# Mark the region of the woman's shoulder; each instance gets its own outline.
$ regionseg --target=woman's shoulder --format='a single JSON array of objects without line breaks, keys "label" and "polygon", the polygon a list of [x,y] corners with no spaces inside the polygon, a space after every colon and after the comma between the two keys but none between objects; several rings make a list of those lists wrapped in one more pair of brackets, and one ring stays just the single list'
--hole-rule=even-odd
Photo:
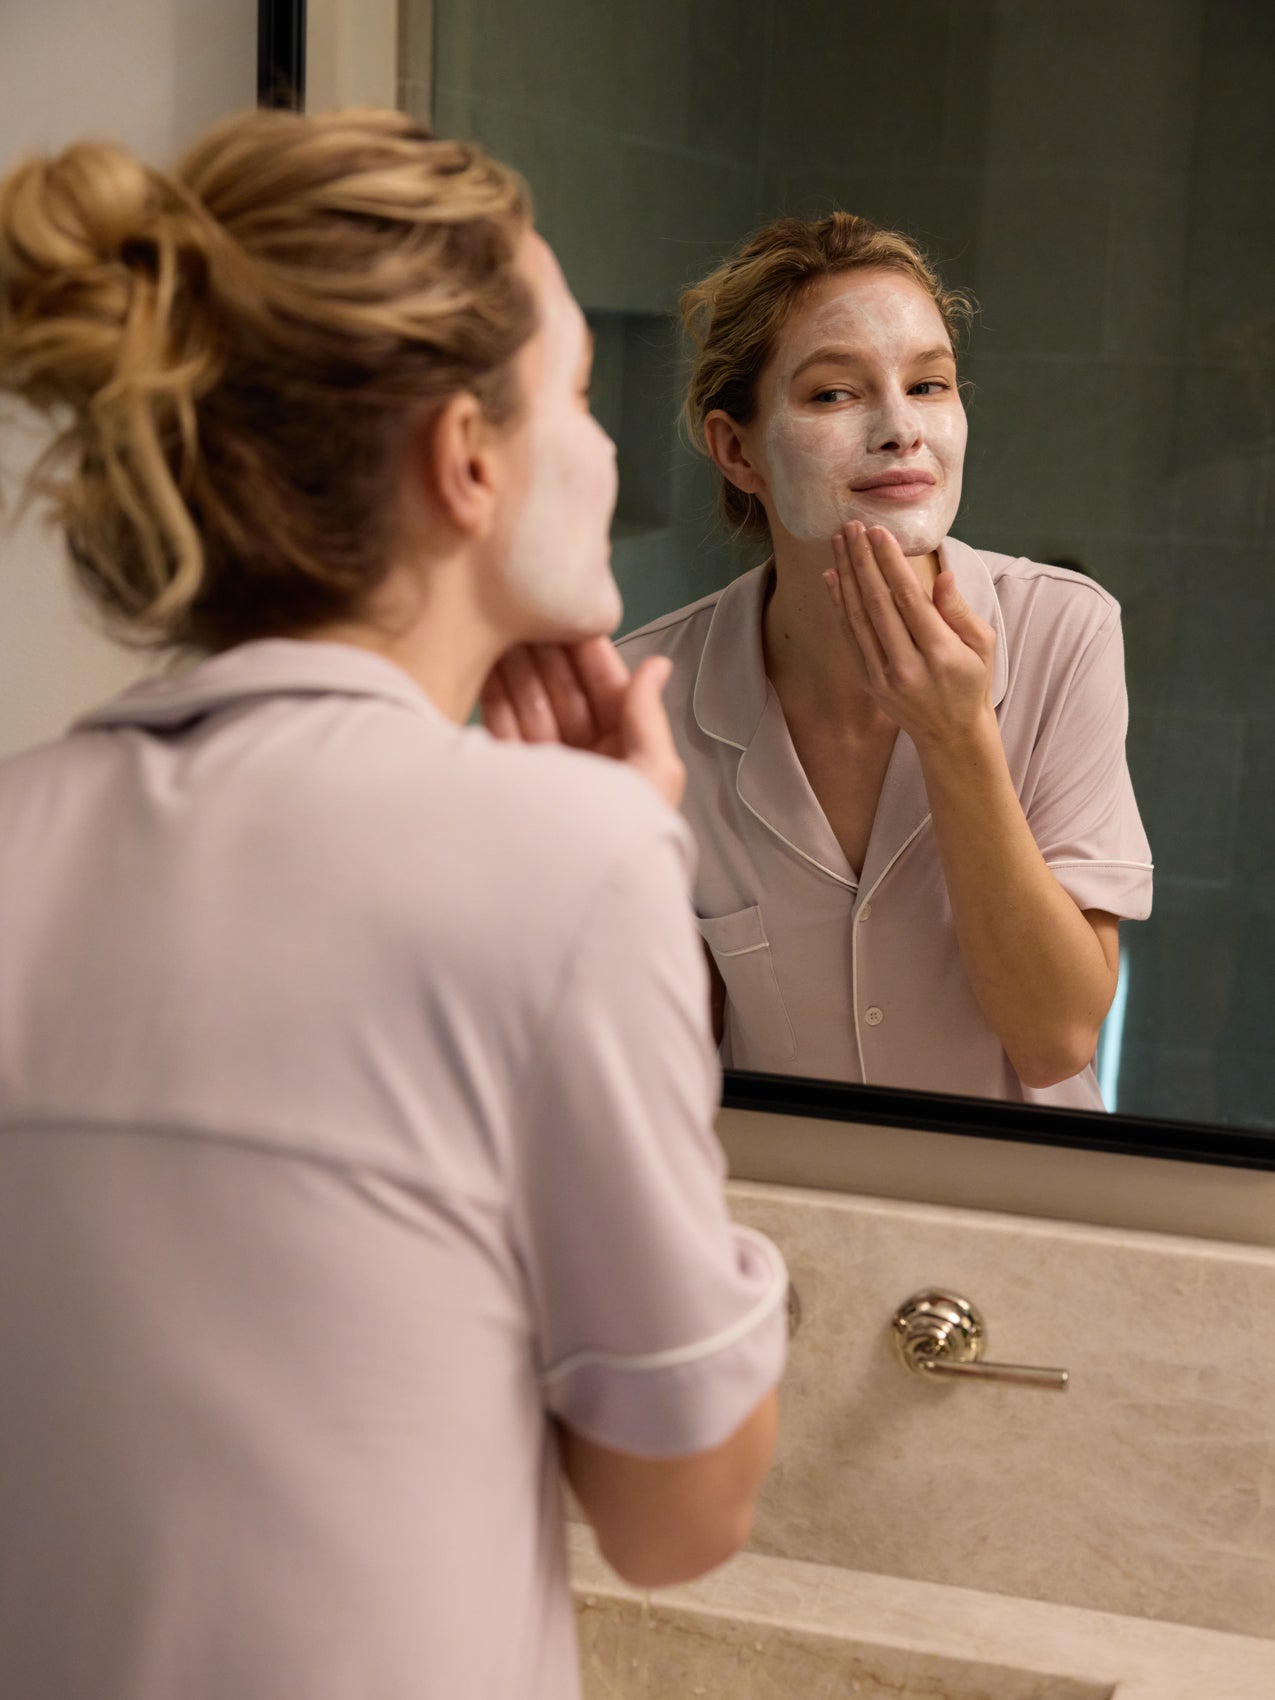
[{"label": "woman's shoulder", "polygon": [[661,616],[614,641],[630,668],[649,655],[666,655],[675,660],[688,654],[697,654],[702,650],[721,592],[717,591],[695,602]]},{"label": "woman's shoulder", "polygon": [[624,762],[554,744],[531,745],[497,740],[478,727],[463,734],[447,788],[456,811],[454,829],[458,840],[470,845],[475,856],[489,861],[493,845],[507,868],[510,896],[517,906],[542,889],[557,889],[585,908],[593,892],[617,880],[637,879],[670,856],[675,864],[688,863],[691,853],[687,828],[678,812],[667,804],[647,779]]},{"label": "woman's shoulder", "polygon": [[1013,612],[1035,619],[1060,617],[1093,630],[1107,627],[1119,621],[1120,606],[1116,597],[1077,563],[1058,561],[1042,561],[980,549],[978,553],[990,574],[997,598],[1007,615]]},{"label": "woman's shoulder", "polygon": [[701,653],[720,605],[724,602],[734,605],[749,599],[769,565],[768,561],[748,571],[693,602],[659,616],[616,640],[616,645],[631,667],[650,654],[666,655],[676,662]]}]

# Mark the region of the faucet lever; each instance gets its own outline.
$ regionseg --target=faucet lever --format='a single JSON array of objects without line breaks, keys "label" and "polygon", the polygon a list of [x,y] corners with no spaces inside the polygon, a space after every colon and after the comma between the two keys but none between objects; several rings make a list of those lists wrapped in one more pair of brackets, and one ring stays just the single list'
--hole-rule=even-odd
[{"label": "faucet lever", "polygon": [[907,1300],[894,1314],[892,1330],[896,1351],[908,1370],[928,1378],[965,1378],[1062,1391],[1069,1386],[1069,1372],[1065,1369],[985,1362],[982,1357],[986,1343],[986,1329],[981,1315],[973,1304],[961,1296],[940,1291],[926,1290]]}]

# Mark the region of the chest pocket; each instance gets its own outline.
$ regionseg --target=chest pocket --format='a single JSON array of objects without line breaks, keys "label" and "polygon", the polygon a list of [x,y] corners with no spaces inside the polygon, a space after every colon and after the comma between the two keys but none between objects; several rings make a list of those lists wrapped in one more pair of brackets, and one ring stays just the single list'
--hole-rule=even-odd
[{"label": "chest pocket", "polygon": [[760,909],[755,905],[721,917],[696,917],[700,933],[712,954],[725,985],[729,1019],[736,1024],[749,1047],[776,1059],[790,1059],[796,1055],[797,1047],[793,1030],[782,998]]}]

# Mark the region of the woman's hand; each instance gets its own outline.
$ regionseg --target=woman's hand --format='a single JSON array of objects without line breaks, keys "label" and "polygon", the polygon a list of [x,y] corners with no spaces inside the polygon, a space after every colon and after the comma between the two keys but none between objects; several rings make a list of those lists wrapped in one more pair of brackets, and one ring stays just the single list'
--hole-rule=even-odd
[{"label": "woman's hand", "polygon": [[930,601],[892,534],[883,527],[868,528],[853,520],[832,540],[837,565],[823,575],[861,657],[871,696],[923,751],[966,737],[990,708],[990,686],[996,632],[969,609],[949,572],[938,574]]},{"label": "woman's hand", "polygon": [[685,784],[685,769],[677,753],[660,695],[672,669],[665,657],[647,657],[632,675],[608,637],[593,637],[571,645],[518,646],[505,654],[487,680],[480,698],[483,723],[492,735],[504,740],[534,743],[556,742],[627,763],[643,775],[671,807],[679,806]]}]

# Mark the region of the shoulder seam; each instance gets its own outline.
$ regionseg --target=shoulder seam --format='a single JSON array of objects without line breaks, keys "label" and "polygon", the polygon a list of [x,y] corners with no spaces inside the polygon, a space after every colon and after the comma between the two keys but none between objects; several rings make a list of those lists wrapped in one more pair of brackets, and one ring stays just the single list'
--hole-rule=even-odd
[{"label": "shoulder seam", "polygon": [[631,640],[671,629],[675,626],[687,623],[699,615],[710,612],[715,607],[721,596],[720,590],[695,603],[656,618],[614,640],[617,648],[621,648]]}]

